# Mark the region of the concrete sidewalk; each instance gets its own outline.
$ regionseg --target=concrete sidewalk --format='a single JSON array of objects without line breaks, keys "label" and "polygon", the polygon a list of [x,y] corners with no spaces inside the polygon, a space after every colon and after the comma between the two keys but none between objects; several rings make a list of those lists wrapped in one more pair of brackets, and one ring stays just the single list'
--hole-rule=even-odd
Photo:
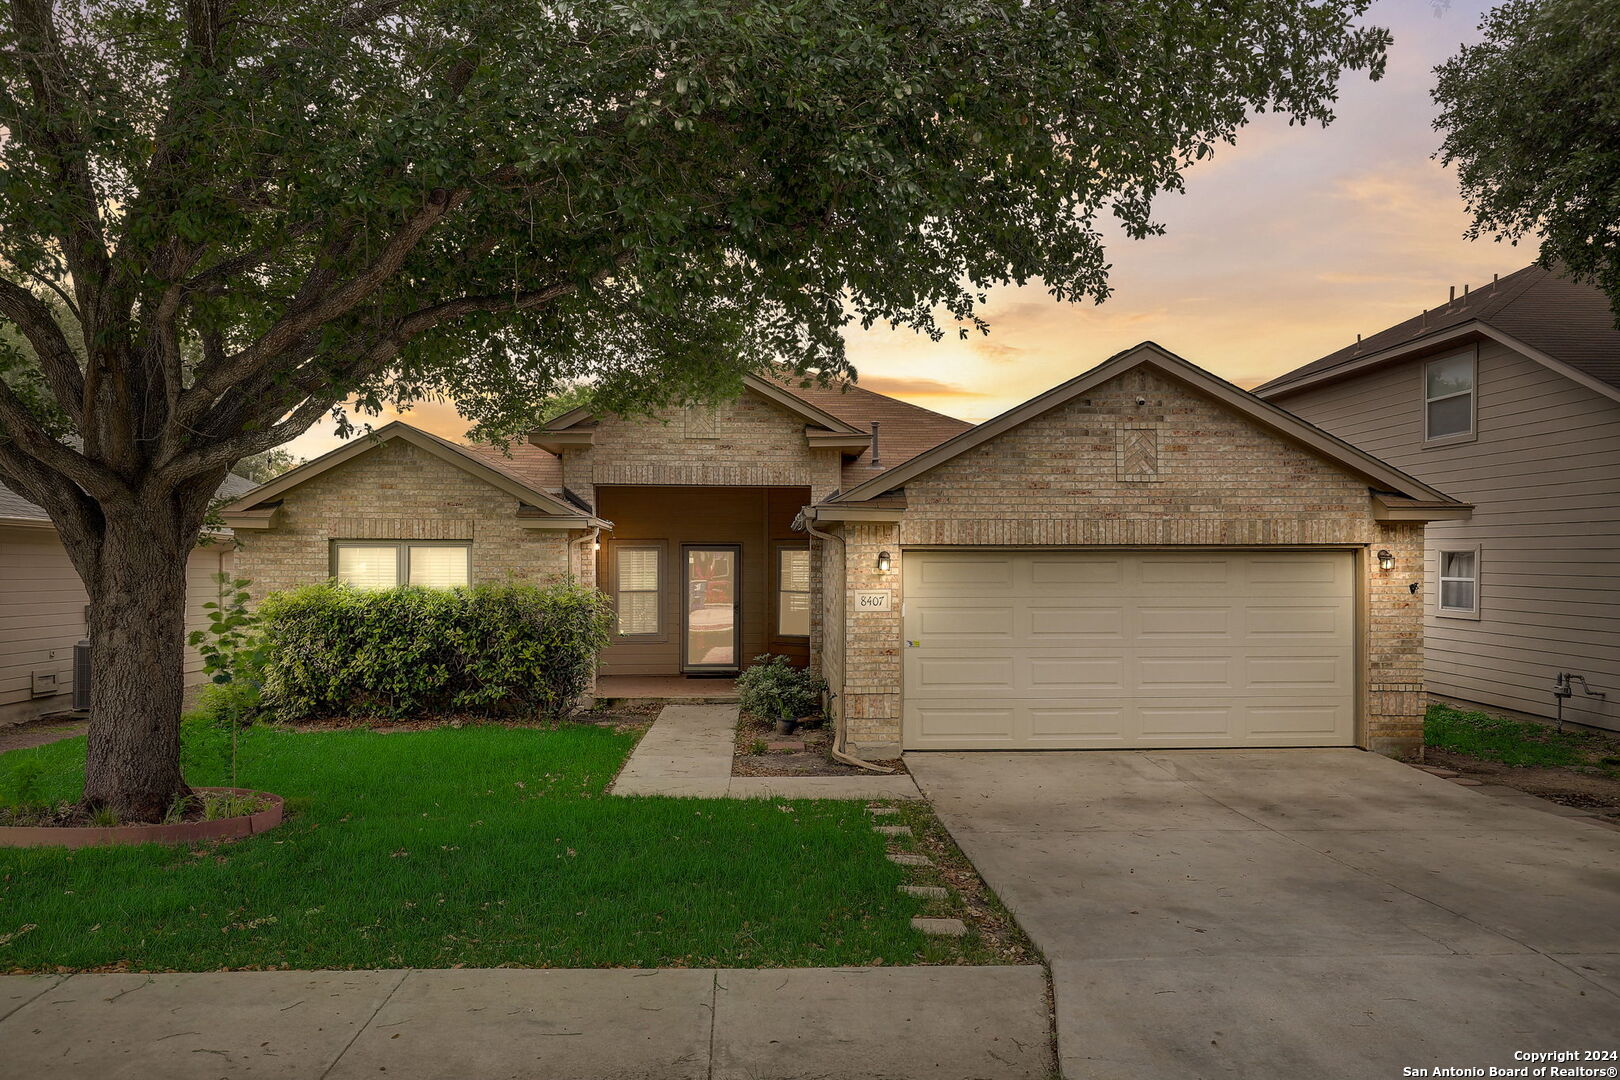
[{"label": "concrete sidewalk", "polygon": [[921,797],[916,784],[908,774],[786,777],[733,777],[732,770],[739,706],[732,704],[666,705],[630,756],[609,792],[615,795],[649,795],[712,798],[757,798],[881,799]]},{"label": "concrete sidewalk", "polygon": [[842,1080],[1047,1080],[1053,1067],[1045,974],[1039,967],[914,967],[889,969],[633,970],[488,969],[326,972],[247,972],[0,977],[0,1079],[207,1080],[250,1078],[297,1080],[518,1080],[806,1080],[836,1077]]}]

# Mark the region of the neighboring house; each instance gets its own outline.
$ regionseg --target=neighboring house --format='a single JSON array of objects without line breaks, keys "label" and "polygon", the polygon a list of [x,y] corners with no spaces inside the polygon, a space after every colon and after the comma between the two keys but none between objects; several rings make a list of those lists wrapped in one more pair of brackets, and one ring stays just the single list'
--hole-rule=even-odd
[{"label": "neighboring house", "polygon": [[[65,711],[71,707],[74,645],[86,637],[88,596],[46,511],[0,485],[0,726],[22,723],[48,713]],[[208,625],[202,605],[218,596],[214,575],[231,570],[232,548],[227,537],[220,536],[193,551],[188,564],[187,630]],[[220,498],[237,497],[255,485],[233,474],[219,489]],[[201,658],[188,650],[186,676],[188,686],[203,682]]]},{"label": "neighboring house", "polygon": [[1426,533],[1426,684],[1436,693],[1545,716],[1555,715],[1554,683],[1559,673],[1577,673],[1607,698],[1588,697],[1577,686],[1562,710],[1568,720],[1620,730],[1620,334],[1607,299],[1599,291],[1532,266],[1321,358],[1259,387],[1255,393],[1476,507],[1469,520],[1434,522]]},{"label": "neighboring house", "polygon": [[618,610],[602,673],[676,676],[732,673],[765,650],[802,656],[825,672],[852,751],[877,758],[905,749],[970,749],[1356,745],[1393,752],[1421,744],[1423,703],[1420,580],[1424,521],[1467,513],[1467,506],[1147,342],[978,427],[865,391],[811,388],[751,377],[741,399],[717,410],[670,410],[648,420],[569,414],[550,422],[512,455],[458,445],[398,423],[280,477],[225,508],[242,545],[237,570],[261,592],[335,577],[363,585],[573,577],[601,584]]}]

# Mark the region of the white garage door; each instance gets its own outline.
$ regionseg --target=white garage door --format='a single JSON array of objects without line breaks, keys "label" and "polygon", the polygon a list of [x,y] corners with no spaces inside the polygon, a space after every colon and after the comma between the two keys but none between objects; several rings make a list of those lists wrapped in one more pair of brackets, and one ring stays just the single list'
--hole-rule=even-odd
[{"label": "white garage door", "polygon": [[909,749],[1014,749],[1351,745],[1354,740],[1354,563],[1349,552],[1109,552],[973,550],[905,552],[903,744]]}]

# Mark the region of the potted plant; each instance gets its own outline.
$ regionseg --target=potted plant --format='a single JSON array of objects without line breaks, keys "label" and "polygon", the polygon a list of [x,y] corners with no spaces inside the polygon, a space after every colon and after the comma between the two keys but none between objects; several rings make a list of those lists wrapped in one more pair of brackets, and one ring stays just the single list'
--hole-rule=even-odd
[{"label": "potted plant", "polygon": [[737,685],[740,706],[745,710],[773,720],[778,734],[791,735],[805,718],[818,714],[826,683],[817,673],[795,666],[787,656],[766,654],[756,657],[752,664],[738,676]]}]

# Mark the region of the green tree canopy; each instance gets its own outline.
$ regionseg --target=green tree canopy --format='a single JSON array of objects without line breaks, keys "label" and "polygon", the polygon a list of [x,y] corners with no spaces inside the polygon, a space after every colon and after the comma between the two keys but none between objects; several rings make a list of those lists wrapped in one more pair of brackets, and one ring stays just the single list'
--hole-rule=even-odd
[{"label": "green tree canopy", "polygon": [[1620,320],[1620,5],[1610,0],[1512,0],[1490,11],[1481,24],[1484,38],[1439,66],[1434,98],[1442,110],[1434,125],[1445,133],[1439,157],[1455,167],[1473,219],[1470,238],[1490,234],[1515,242],[1529,236],[1540,237],[1540,261],[1597,284],[1608,294]]},{"label": "green tree canopy", "polygon": [[[727,395],[747,371],[778,361],[811,376],[844,374],[843,327],[884,322],[933,334],[977,326],[983,288],[1038,279],[1061,300],[1108,294],[1098,220],[1112,213],[1133,237],[1157,232],[1151,202],[1260,109],[1325,124],[1344,69],[1381,73],[1388,34],[1355,24],[1370,0],[1230,0],[1217,4],[1076,0],[637,0],[516,4],[487,0],[10,0],[0,24],[0,313],[30,345],[42,384],[82,438],[82,450],[55,439],[17,379],[0,380],[0,481],[48,509],[90,590],[97,663],[86,799],[158,814],[180,784],[174,759],[182,562],[215,488],[234,462],[282,444],[353,396],[365,408],[441,395],[490,432],[513,431],[545,397],[586,379],[603,410]],[[79,352],[43,297],[56,296],[83,333]]]}]

